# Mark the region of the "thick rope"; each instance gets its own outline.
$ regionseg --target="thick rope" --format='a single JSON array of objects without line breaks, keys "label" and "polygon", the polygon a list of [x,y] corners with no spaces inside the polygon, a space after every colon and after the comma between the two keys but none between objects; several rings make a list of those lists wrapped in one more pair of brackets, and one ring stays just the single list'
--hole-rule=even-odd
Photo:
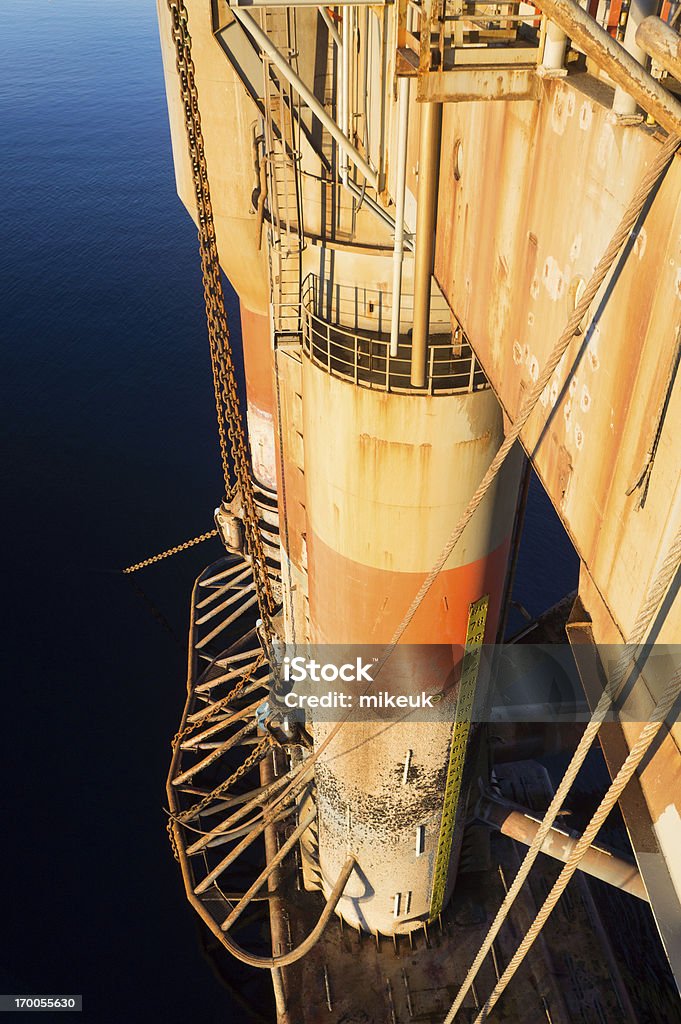
[{"label": "thick rope", "polygon": [[681,694],[681,671],[676,671],[651,715],[653,720],[645,725],[580,839],[575,846],[559,876],[532,924],[475,1020],[475,1024],[484,1021],[505,989],[537,937],[609,814],[646,754],[672,708]]},{"label": "thick rope", "polygon": [[445,1019],[444,1024],[452,1024],[495,939],[527,877],[583,763],[613,702],[618,696],[635,652],[647,632],[651,621],[681,562],[681,530],[680,528],[643,602],[632,631],[629,643],[625,645],[621,655],[586,728],[531,844]]},{"label": "thick rope", "polygon": [[[613,701],[617,696],[635,650],[646,634],[649,624],[677,569],[681,555],[681,531],[676,537],[639,611],[627,645],[582,737],[532,843],[473,962],[443,1023],[452,1024],[459,1009],[531,869],[597,734],[599,728]],[[491,471],[496,464],[498,470],[509,450],[508,438],[517,438],[574,334],[632,228],[640,215],[649,196],[665,172],[681,141],[677,135],[670,135],[638,187],[613,236],[535,385],[529,392],[518,418],[445,546],[437,564],[443,565],[492,481]],[[398,631],[399,636],[416,610],[413,602]],[[432,582],[429,576],[419,592],[424,597]]]},{"label": "thick rope", "polygon": [[511,429],[505,438],[428,575],[419,589],[393,636],[389,646],[390,653],[402,636],[498,474],[505,460],[529,419],[560,361],[569,346],[635,223],[638,219],[649,196],[664,174],[681,141],[678,135],[670,135],[664,143],[629,204],[610,242],[597,265],[582,295],[566,324],[541,373],[529,390]]}]

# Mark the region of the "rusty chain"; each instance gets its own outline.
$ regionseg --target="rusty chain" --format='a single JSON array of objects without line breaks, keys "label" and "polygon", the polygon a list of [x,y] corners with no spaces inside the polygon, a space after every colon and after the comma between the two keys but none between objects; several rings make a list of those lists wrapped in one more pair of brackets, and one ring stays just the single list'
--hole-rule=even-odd
[{"label": "rusty chain", "polygon": [[166,829],[174,859],[179,863],[180,858],[173,826],[174,820],[172,816],[169,816],[166,825]]},{"label": "rusty chain", "polygon": [[218,535],[218,529],[213,529],[207,532],[152,556],[140,561],[120,570],[124,574],[130,574],[160,561],[171,557]]},{"label": "rusty chain", "polygon": [[230,692],[224,697],[214,703],[207,712],[199,720],[192,722],[176,733],[171,742],[173,752],[183,740],[208,722],[222,709],[229,704],[238,696],[257,670],[261,667],[265,660],[264,653],[260,653],[251,667],[243,674]]},{"label": "rusty chain", "polygon": [[231,775],[197,803],[188,809],[174,816],[174,820],[180,824],[187,822],[199,814],[215,800],[221,796],[229,789],[258,762],[267,750],[275,741],[269,732],[255,747],[243,762]]},{"label": "rusty chain", "polygon": [[188,13],[183,0],[167,0],[172,22],[172,32],[176,53],[176,65],[181,87],[181,95],[196,202],[203,283],[221,457],[226,497],[230,492],[230,455],[241,499],[247,548],[251,557],[258,604],[266,638],[271,639],[270,619],[275,605],[259,528],[251,477],[248,445],[242,422],[226,312],[206,161],[188,24]]},{"label": "rusty chain", "polygon": [[166,826],[167,831],[174,859],[179,862],[179,852],[173,824],[181,825],[195,817],[211,803],[230,788],[259,761],[261,757],[274,742],[273,738],[269,733],[253,750],[243,763],[225,780],[196,804],[187,810],[178,814],[170,814]]}]

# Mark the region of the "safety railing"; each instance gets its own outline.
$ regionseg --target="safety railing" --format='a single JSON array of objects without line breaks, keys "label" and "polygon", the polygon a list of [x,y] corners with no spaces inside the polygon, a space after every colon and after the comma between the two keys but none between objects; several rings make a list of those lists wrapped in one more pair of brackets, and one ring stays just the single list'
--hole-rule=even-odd
[{"label": "safety railing", "polygon": [[525,0],[507,0],[500,2],[488,0],[399,0],[398,18],[402,28],[400,45],[409,65],[423,73],[446,71],[465,66],[477,67],[507,65],[533,66],[541,62],[543,46],[543,19],[536,7]]},{"label": "safety railing", "polygon": [[[242,962],[261,969],[286,966],[305,956],[320,938],[338,903],[356,863],[348,856],[326,901],[317,901],[316,923],[305,939],[295,944],[289,937],[277,957],[246,951],[231,935],[238,920],[253,901],[270,903],[270,929],[282,928],[279,906],[283,889],[301,881],[297,843],[315,827],[316,806],[300,809],[301,790],[311,785],[304,778],[305,758],[291,756],[291,743],[281,746],[257,718],[269,693],[270,668],[258,634],[251,564],[237,555],[227,555],[202,572],[192,592],[188,694],[179,730],[173,741],[173,754],[166,787],[169,811],[168,832],[182,875],[188,900],[218,941]],[[244,870],[258,875],[250,885],[242,881]],[[235,892],[230,884],[238,862],[238,880]],[[275,873],[283,888],[272,889]],[[265,853],[265,868],[256,867]],[[258,850],[257,841],[264,841],[264,850]]]},{"label": "safety railing", "polygon": [[433,12],[443,25],[438,35],[438,45],[440,56],[440,69],[445,70],[462,65],[478,65],[483,63],[526,64],[538,63],[541,59],[541,13],[524,0],[509,0],[503,3],[495,3],[488,0],[440,0],[433,8]]},{"label": "safety railing", "polygon": [[428,348],[426,381],[422,388],[411,385],[411,346],[410,325],[413,320],[413,295],[402,294],[400,310],[400,337],[396,355],[391,355],[389,330],[392,310],[391,297],[384,292],[359,286],[343,285],[326,285],[315,275],[309,275],[302,285],[302,340],[304,350],[310,359],[329,373],[368,388],[401,393],[450,394],[469,392],[487,387],[487,381],[460,326],[453,321],[442,295],[434,295],[431,308],[431,332]]}]

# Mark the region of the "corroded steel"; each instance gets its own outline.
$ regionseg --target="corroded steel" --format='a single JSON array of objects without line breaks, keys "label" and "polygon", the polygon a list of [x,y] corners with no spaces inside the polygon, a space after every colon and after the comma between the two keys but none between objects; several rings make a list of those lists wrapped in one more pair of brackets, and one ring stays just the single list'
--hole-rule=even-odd
[{"label": "corroded steel", "polygon": [[196,206],[199,225],[199,240],[219,437],[226,497],[230,495],[230,461],[233,465],[240,500],[248,550],[252,561],[255,589],[265,632],[269,637],[271,616],[275,606],[254,499],[247,437],[242,419],[223,291],[201,122],[188,27],[188,12],[182,0],[168,0],[185,123],[193,177]]},{"label": "corroded steel", "polygon": [[[610,124],[609,109],[579,76],[545,82],[543,102],[493,107],[447,105],[445,112],[442,179],[435,273],[505,409],[513,420],[601,253],[645,168],[651,163],[661,143],[649,132]],[[669,386],[669,368],[674,358],[681,287],[681,269],[677,241],[681,228],[681,162],[677,156],[594,307],[591,325],[576,337],[520,438],[622,635],[627,635],[653,572],[663,526],[675,518],[677,474],[671,427],[678,419],[681,388]],[[646,503],[637,509],[638,492],[627,493],[641,474],[668,388],[669,395]],[[556,217],[556,183],[568,175],[573,186],[561,192],[561,217]],[[673,638],[680,609],[669,616],[663,634]],[[459,141],[461,172],[455,179],[454,157]],[[486,187],[494,169],[495,189]]]},{"label": "corroded steel", "polygon": [[[648,896],[643,881],[636,865],[596,846],[592,846],[580,863],[580,870],[609,883],[647,902]],[[536,814],[526,809],[511,805],[492,795],[483,795],[476,806],[476,813],[481,819],[517,841],[529,846],[535,837],[539,824]],[[548,834],[542,845],[542,852],[564,863],[573,850],[578,838],[554,826]]]},{"label": "corroded steel", "polygon": [[636,31],[636,43],[659,64],[678,80],[681,79],[681,35],[658,17],[652,16],[643,20]]},{"label": "corroded steel", "polygon": [[[499,31],[514,34],[528,15],[495,13],[495,45],[450,53],[446,0],[397,13],[395,30],[368,8],[339,22],[348,66],[344,135],[381,189],[363,187],[339,157],[336,46],[316,10],[265,12],[259,23],[315,100],[321,119],[300,111],[245,36],[248,76],[209,34],[232,17],[224,3],[202,6],[189,0],[208,106],[206,143],[216,155],[216,234],[234,226],[224,264],[243,301],[249,429],[258,479],[271,493],[277,484],[282,535],[283,633],[296,641],[388,641],[424,582],[505,432],[495,394],[476,385],[476,358],[460,394],[399,393],[373,329],[390,304],[398,137],[392,53],[421,50],[418,100],[460,100],[444,109],[435,273],[451,308],[442,340],[420,333],[435,367],[442,349],[451,368],[462,358],[457,323],[462,322],[506,412],[515,418],[644,169],[659,148],[654,129],[624,129],[610,114],[611,89],[590,73],[553,82],[535,73],[542,45],[498,47]],[[676,516],[677,477],[670,427],[678,413],[676,303],[680,297],[678,166],[673,166],[624,259],[604,286],[593,322],[585,320],[521,436],[584,561],[581,586],[601,637],[626,632],[663,544],[658,523]],[[303,885],[320,885],[333,911],[361,929],[391,934],[396,952],[445,901],[453,886],[458,849],[440,859],[435,902],[430,898],[452,732],[450,722],[403,724],[389,731],[374,723],[345,723],[341,730],[309,719],[305,767],[292,783],[257,793],[187,847],[176,819],[173,828],[187,881],[190,851],[211,857],[205,876],[187,884],[190,899],[202,915],[232,863],[263,834],[270,865],[297,847],[281,827],[306,789],[303,824],[309,857]],[[489,592],[489,641],[499,617],[519,467],[507,465],[407,627],[407,638],[422,642],[465,647],[468,605]],[[204,773],[203,806],[228,810],[221,788],[235,777],[220,762],[252,733],[221,694],[235,680],[229,654],[193,690],[220,710],[213,716],[194,709],[185,720],[203,726],[175,750],[176,781]],[[342,938],[333,932],[311,954],[325,1020],[353,1012],[352,993],[337,994]],[[427,1008],[405,975],[400,1001],[394,972],[385,969],[385,998],[376,1011],[439,1020],[452,996],[431,960],[440,994]],[[197,652],[209,654],[232,624],[233,579],[217,581],[215,602],[196,608]],[[404,220],[408,238],[415,232],[418,186],[434,186],[416,148],[424,106],[410,101]],[[550,988],[550,950],[529,959],[537,991],[551,995],[536,1011],[558,1022],[571,1016]],[[300,1007],[290,979],[312,978],[303,965],[278,985],[280,1018],[316,1020],[316,1008]],[[667,116],[679,105],[639,70],[634,74],[648,109],[656,102]],[[289,941],[280,919],[275,957],[308,950],[295,921]],[[257,142],[261,113],[270,136],[280,132],[281,174],[274,174],[267,143]],[[346,289],[353,291],[355,321],[333,320],[333,302]],[[314,309],[304,309],[300,284],[311,274],[319,280]],[[649,807],[664,824],[663,783],[646,789]],[[296,274],[285,276],[277,244],[296,250]],[[444,811],[461,822],[469,794],[457,792]],[[399,323],[400,355],[408,366],[411,323]],[[413,290],[414,260],[404,252],[403,297]],[[309,896],[317,919],[322,895],[296,892],[296,910]],[[259,527],[275,525],[266,501],[258,510]],[[315,811],[319,822],[318,849],[305,824]],[[271,967],[288,961],[244,955],[245,961]],[[268,237],[270,288],[259,242]],[[658,767],[669,752],[669,736],[652,759]],[[519,897],[524,931],[534,913]],[[296,189],[295,218],[281,216]],[[483,53],[500,66],[470,66]],[[416,657],[410,673],[417,684],[424,670]],[[272,529],[262,550],[277,555]],[[257,747],[244,764],[254,768],[263,750]],[[213,850],[238,839],[225,858]],[[607,65],[591,40],[589,56]],[[238,140],[226,160],[224,138]],[[627,65],[601,40],[610,60]],[[527,1007],[510,995],[516,1015]],[[664,628],[679,623],[678,607]],[[664,782],[675,770],[664,760]],[[619,1013],[611,997],[605,1015]],[[607,599],[602,616],[595,595]]]},{"label": "corroded steel", "polygon": [[553,21],[605,71],[611,78],[637,101],[641,107],[670,132],[681,133],[681,103],[666,90],[618,43],[574,0],[538,0],[538,6]]}]

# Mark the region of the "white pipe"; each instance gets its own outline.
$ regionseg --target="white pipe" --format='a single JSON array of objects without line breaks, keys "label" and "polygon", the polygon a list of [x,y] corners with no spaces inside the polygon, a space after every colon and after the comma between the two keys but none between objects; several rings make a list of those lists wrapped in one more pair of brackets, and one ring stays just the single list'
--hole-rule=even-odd
[{"label": "white pipe", "polygon": [[404,229],[407,151],[409,96],[409,78],[401,77],[398,84],[398,121],[396,203],[393,262],[392,299],[390,345],[390,354],[393,358],[397,356],[399,336],[403,256],[404,252]]},{"label": "white pipe", "polygon": [[[395,222],[389,213],[385,210],[368,194],[361,187],[360,189],[350,177],[344,184],[348,191],[365,206],[388,227],[390,233],[394,235],[395,229]],[[405,247],[409,252],[413,252],[414,248],[414,242],[413,237],[409,234],[405,232]]]},{"label": "white pipe", "polygon": [[250,15],[244,9],[235,7],[231,10],[260,48],[270,59],[294,90],[298,93],[321,123],[336,141],[341,149],[364,176],[368,184],[376,188],[378,184],[377,174],[363,157],[350,143],[333,119],[328,115],[323,106],[294,71],[279,51]]},{"label": "white pipe", "polygon": [[563,69],[567,41],[567,37],[564,31],[551,21],[547,19],[542,67],[551,70]]},{"label": "white pipe", "polygon": [[[636,41],[636,33],[639,26],[646,17],[657,13],[657,0],[632,0],[629,9],[623,43],[625,49],[646,69],[649,57]],[[637,114],[637,101],[618,84],[613,100],[612,109],[615,114],[622,116],[631,116]]]},{"label": "white pipe", "polygon": [[[351,19],[352,9],[346,6],[343,13],[343,27],[341,57],[341,83],[340,126],[344,136],[348,141],[350,134],[349,90],[350,68],[350,50],[352,35]],[[348,176],[348,158],[343,148],[340,155],[340,179],[346,185]]]}]

